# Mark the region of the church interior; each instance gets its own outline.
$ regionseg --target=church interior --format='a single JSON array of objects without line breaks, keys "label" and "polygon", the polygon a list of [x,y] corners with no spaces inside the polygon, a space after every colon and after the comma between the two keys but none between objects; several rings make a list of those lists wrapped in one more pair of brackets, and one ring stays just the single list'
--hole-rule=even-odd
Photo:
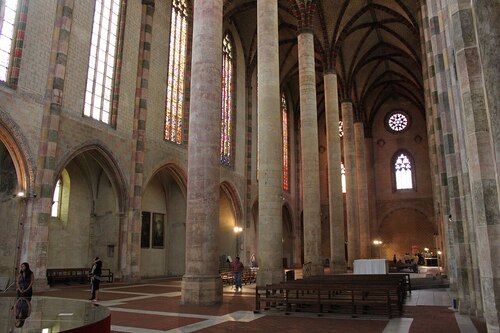
[{"label": "church interior", "polygon": [[498,1],[478,0],[125,0],[1,0],[0,5],[0,224],[0,288],[11,292],[21,263],[28,262],[35,275],[34,291],[50,295],[49,271],[85,267],[98,255],[117,283],[133,284],[156,279],[178,279],[176,305],[208,307],[225,304],[228,291],[219,275],[238,256],[246,267],[257,268],[256,287],[285,281],[290,270],[308,276],[353,273],[356,261],[385,259],[388,271],[414,267],[416,273],[429,272],[447,280],[459,313],[483,324],[486,332],[499,332],[500,284],[500,104]]}]

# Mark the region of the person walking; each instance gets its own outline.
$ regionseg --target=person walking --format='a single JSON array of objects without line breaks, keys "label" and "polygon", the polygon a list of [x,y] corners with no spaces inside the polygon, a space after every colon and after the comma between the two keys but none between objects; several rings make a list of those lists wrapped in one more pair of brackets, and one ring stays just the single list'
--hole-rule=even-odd
[{"label": "person walking", "polygon": [[99,287],[102,273],[102,262],[99,257],[95,257],[94,260],[90,273],[91,281],[91,290],[92,294],[90,300],[93,302],[97,302],[98,300]]},{"label": "person walking", "polygon": [[237,256],[234,261],[232,265],[235,284],[235,291],[242,291],[242,288],[241,275],[244,269],[244,266],[240,260],[240,257]]}]

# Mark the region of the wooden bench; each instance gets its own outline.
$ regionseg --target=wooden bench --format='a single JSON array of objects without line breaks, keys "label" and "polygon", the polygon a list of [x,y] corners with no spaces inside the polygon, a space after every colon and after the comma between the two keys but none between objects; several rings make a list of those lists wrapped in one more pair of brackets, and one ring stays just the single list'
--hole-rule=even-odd
[{"label": "wooden bench", "polygon": [[88,281],[89,273],[89,268],[51,268],[46,270],[47,283],[51,286],[56,282],[60,281],[66,283],[73,281],[77,281],[81,283]]},{"label": "wooden bench", "polygon": [[[89,268],[51,268],[46,270],[47,283],[51,286],[57,282],[61,282],[68,283],[74,281],[78,282],[82,284],[89,281]],[[114,275],[110,269],[102,269],[102,273],[101,278],[107,278],[108,282],[114,282]]]},{"label": "wooden bench", "polygon": [[399,284],[401,289],[402,297],[405,298],[407,293],[411,294],[412,291],[410,275],[409,273],[393,273],[389,274],[340,274],[328,275],[314,276],[303,280],[316,281],[318,280],[323,281],[327,280],[331,281],[335,281],[339,283],[364,284],[369,283],[394,283]]},{"label": "wooden bench", "polygon": [[[256,270],[245,268],[242,273],[241,276],[241,280],[242,284],[248,284],[255,283],[256,281],[256,274],[257,274]],[[222,271],[224,272],[220,272],[221,280],[222,278],[223,285],[234,285],[234,273],[231,271]]]},{"label": "wooden bench", "polygon": [[329,275],[268,285],[256,288],[256,301],[255,312],[261,312],[261,303],[265,303],[265,310],[282,308],[288,314],[293,311],[307,311],[312,309],[321,316],[324,312],[335,313],[347,312],[354,317],[360,314],[383,314],[391,318],[395,313],[402,314],[404,300],[401,283],[406,278],[401,276],[375,276],[365,277],[357,275]]},{"label": "wooden bench", "polygon": [[107,268],[103,268],[102,271],[101,278],[101,282],[103,278],[107,278],[110,283],[114,282],[114,275],[112,271],[111,273],[111,270]]}]

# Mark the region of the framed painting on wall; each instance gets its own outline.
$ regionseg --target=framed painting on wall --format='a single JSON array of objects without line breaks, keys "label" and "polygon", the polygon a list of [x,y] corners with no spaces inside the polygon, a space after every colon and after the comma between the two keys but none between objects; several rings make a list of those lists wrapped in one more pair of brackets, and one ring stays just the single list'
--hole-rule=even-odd
[{"label": "framed painting on wall", "polygon": [[153,213],[153,217],[152,246],[154,248],[163,248],[164,246],[164,214],[157,213]]},{"label": "framed painting on wall", "polygon": [[141,248],[149,248],[150,246],[150,233],[151,227],[150,229],[151,223],[151,213],[149,212],[142,212],[142,216],[141,235]]}]

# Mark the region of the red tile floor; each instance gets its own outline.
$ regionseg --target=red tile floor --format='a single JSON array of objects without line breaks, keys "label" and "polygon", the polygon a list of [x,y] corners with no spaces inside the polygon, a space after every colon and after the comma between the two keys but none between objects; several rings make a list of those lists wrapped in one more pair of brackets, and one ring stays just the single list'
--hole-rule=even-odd
[{"label": "red tile floor", "polygon": [[[312,313],[293,314],[286,316],[279,312],[254,314],[255,300],[254,296],[255,284],[243,286],[243,292],[234,292],[231,287],[224,287],[223,304],[215,306],[180,306],[180,279],[149,280],[140,284],[102,283],[98,303],[111,309],[111,332],[131,332],[148,333],[171,332],[236,332],[240,333],[261,332],[285,332],[290,333],[299,332],[316,333],[320,332],[359,333],[367,332],[374,333],[437,333],[441,332],[450,333],[471,332],[486,333],[486,324],[461,315],[450,309],[450,297],[447,289],[414,290],[406,303],[403,316],[390,319],[380,316],[375,316],[354,319],[348,316],[332,315],[326,314],[320,317]],[[69,285],[57,284],[48,291],[35,293],[35,295],[82,300],[88,300],[90,293],[89,285],[73,284]]]}]

